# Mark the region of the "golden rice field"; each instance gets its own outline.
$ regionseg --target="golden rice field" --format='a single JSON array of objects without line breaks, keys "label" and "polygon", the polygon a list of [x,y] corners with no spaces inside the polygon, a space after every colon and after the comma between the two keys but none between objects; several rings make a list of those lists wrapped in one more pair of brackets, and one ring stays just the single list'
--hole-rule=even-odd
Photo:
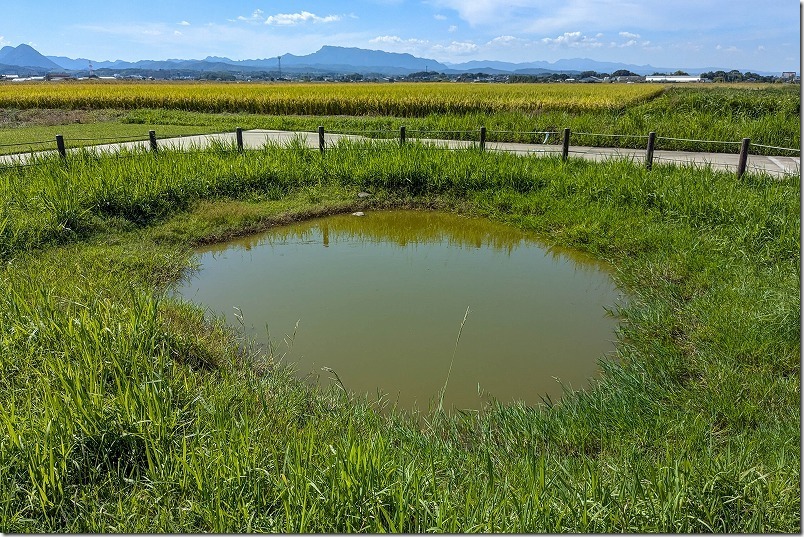
[{"label": "golden rice field", "polygon": [[321,115],[390,115],[400,117],[419,117],[437,113],[444,114],[518,112],[533,114],[546,111],[586,112],[622,109],[655,97],[664,90],[664,86],[611,84],[491,84],[423,83],[363,84],[170,83],[156,82],[151,83],[97,82],[10,84],[0,85],[0,108],[134,109],[155,108],[210,112],[243,112],[268,114]]}]

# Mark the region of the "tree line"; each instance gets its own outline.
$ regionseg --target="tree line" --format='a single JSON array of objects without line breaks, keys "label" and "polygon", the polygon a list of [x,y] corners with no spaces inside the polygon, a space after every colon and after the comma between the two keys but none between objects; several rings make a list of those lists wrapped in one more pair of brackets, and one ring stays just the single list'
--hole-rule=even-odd
[{"label": "tree line", "polygon": [[[624,69],[608,73],[604,73],[592,71],[584,71],[578,74],[556,73],[541,75],[524,75],[518,74],[509,76],[509,82],[516,83],[541,82],[564,81],[568,79],[581,79],[594,77],[598,79],[624,77],[642,77],[636,73]],[[770,83],[783,80],[782,76],[770,75],[762,75],[750,71],[742,72],[736,69],[728,71],[721,70],[705,72],[700,74],[700,78],[717,82],[766,82]],[[690,76],[687,72],[680,70],[671,73],[655,72],[651,76]]]}]

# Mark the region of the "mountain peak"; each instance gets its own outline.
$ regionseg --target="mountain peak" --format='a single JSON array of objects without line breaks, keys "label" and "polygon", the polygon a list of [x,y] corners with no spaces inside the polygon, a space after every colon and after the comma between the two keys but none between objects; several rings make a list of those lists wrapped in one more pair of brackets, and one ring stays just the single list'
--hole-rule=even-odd
[{"label": "mountain peak", "polygon": [[0,64],[22,67],[33,67],[51,70],[59,70],[61,67],[41,54],[28,44],[21,44],[16,47],[7,46],[0,49]]},{"label": "mountain peak", "polygon": [[317,52],[304,56],[292,56],[293,61],[297,63],[304,63],[321,65],[326,64],[346,66],[352,66],[358,68],[387,67],[392,66],[396,68],[411,71],[425,70],[427,67],[431,70],[444,70],[446,66],[434,60],[416,57],[406,53],[396,53],[379,50],[373,50],[350,47],[324,45]]}]

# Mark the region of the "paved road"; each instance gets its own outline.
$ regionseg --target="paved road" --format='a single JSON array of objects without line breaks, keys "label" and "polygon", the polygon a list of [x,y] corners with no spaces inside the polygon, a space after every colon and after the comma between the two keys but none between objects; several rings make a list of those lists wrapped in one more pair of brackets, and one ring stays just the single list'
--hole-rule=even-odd
[{"label": "paved road", "polygon": [[[710,165],[714,168],[736,170],[738,166],[738,154],[708,153],[655,150],[654,155],[654,164],[667,163]],[[310,147],[317,148],[319,145],[318,132],[296,132],[256,129],[243,132],[243,143],[245,148],[258,149],[268,142],[283,144],[297,138],[302,140]],[[800,174],[800,157],[748,155],[748,171],[762,171],[779,176]],[[637,162],[644,162],[646,150],[637,149],[607,148],[570,146],[570,156],[599,161],[611,158],[629,158]],[[235,144],[235,133],[222,133],[162,139],[157,141],[160,148],[184,149],[205,146],[215,141]],[[523,154],[561,155],[561,145],[486,142],[486,149]],[[124,148],[149,148],[149,141],[139,141],[91,146],[98,152],[114,152]],[[0,156],[0,165],[25,164],[30,160],[30,154],[21,154]],[[425,140],[435,144],[451,148],[471,147],[475,142],[446,140]],[[342,139],[362,140],[366,138],[357,135],[325,134],[325,143],[331,145]],[[45,151],[38,154],[52,154],[56,151]]]}]

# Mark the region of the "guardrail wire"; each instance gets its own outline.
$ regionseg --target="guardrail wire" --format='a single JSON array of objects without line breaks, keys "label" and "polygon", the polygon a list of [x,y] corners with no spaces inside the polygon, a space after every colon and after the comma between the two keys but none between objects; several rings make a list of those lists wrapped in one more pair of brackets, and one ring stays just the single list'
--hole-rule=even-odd
[{"label": "guardrail wire", "polygon": [[[562,147],[553,143],[551,149],[535,149],[540,145],[546,145],[550,137],[560,135],[560,131],[512,131],[508,130],[488,131],[484,128],[473,130],[446,130],[404,129],[396,130],[344,130],[325,133],[330,136],[318,148],[324,151],[337,145],[339,140],[370,135],[385,135],[380,137],[367,137],[366,140],[416,142],[429,149],[484,149],[484,141],[493,144],[516,143],[535,147],[531,149],[493,146],[493,150],[507,153],[546,154],[560,153]],[[234,133],[182,134],[160,140],[161,147],[173,145],[170,140],[180,140],[195,137],[199,138],[199,144],[192,143],[189,148],[171,147],[170,149],[184,154],[205,149],[201,141],[207,141],[218,151],[234,152],[242,150],[242,147],[215,147],[235,142],[221,138],[221,134],[230,134],[235,137]],[[70,142],[88,142],[70,149],[70,153],[95,149],[102,150],[108,155],[113,153],[107,150],[115,144],[139,143],[146,144],[150,139],[144,136],[115,137],[71,138]],[[28,155],[45,156],[57,154],[54,149],[10,153],[1,159],[11,161],[6,164],[0,163],[0,170],[46,164],[39,159],[25,162]],[[669,141],[701,144],[740,145],[745,142],[704,140],[699,139],[656,136],[654,141]],[[649,139],[650,136],[630,134],[571,132],[571,136],[641,139]],[[753,143],[749,146],[771,151],[800,153],[800,149]],[[691,164],[690,160],[675,158],[657,152],[649,159],[655,161]],[[0,148],[55,144],[55,140],[0,144]],[[507,142],[500,139],[510,135],[517,138],[544,136],[542,142]],[[610,149],[601,147],[591,147],[584,151],[570,148],[567,152],[576,155],[589,155],[589,149]],[[703,161],[705,165],[728,168],[736,165],[728,163],[715,163]],[[304,142],[305,135],[323,134],[319,131],[301,131],[297,133]],[[639,159],[638,154],[620,155],[614,154],[610,157],[627,157],[634,161]],[[769,172],[765,167],[749,164],[748,169]],[[116,150],[117,157],[126,158],[137,156],[137,152],[124,155]],[[434,139],[432,135],[449,135],[455,137],[448,139]],[[638,151],[644,148],[626,147],[616,147],[612,150],[624,149]],[[269,140],[270,133],[265,133],[266,145],[281,142]],[[789,173],[785,167],[777,162],[783,173]],[[133,149],[140,151],[144,150],[141,144]],[[775,155],[781,158],[799,158],[783,155]],[[483,139],[483,134],[490,135],[491,140]],[[333,142],[332,136],[340,137]]]}]

